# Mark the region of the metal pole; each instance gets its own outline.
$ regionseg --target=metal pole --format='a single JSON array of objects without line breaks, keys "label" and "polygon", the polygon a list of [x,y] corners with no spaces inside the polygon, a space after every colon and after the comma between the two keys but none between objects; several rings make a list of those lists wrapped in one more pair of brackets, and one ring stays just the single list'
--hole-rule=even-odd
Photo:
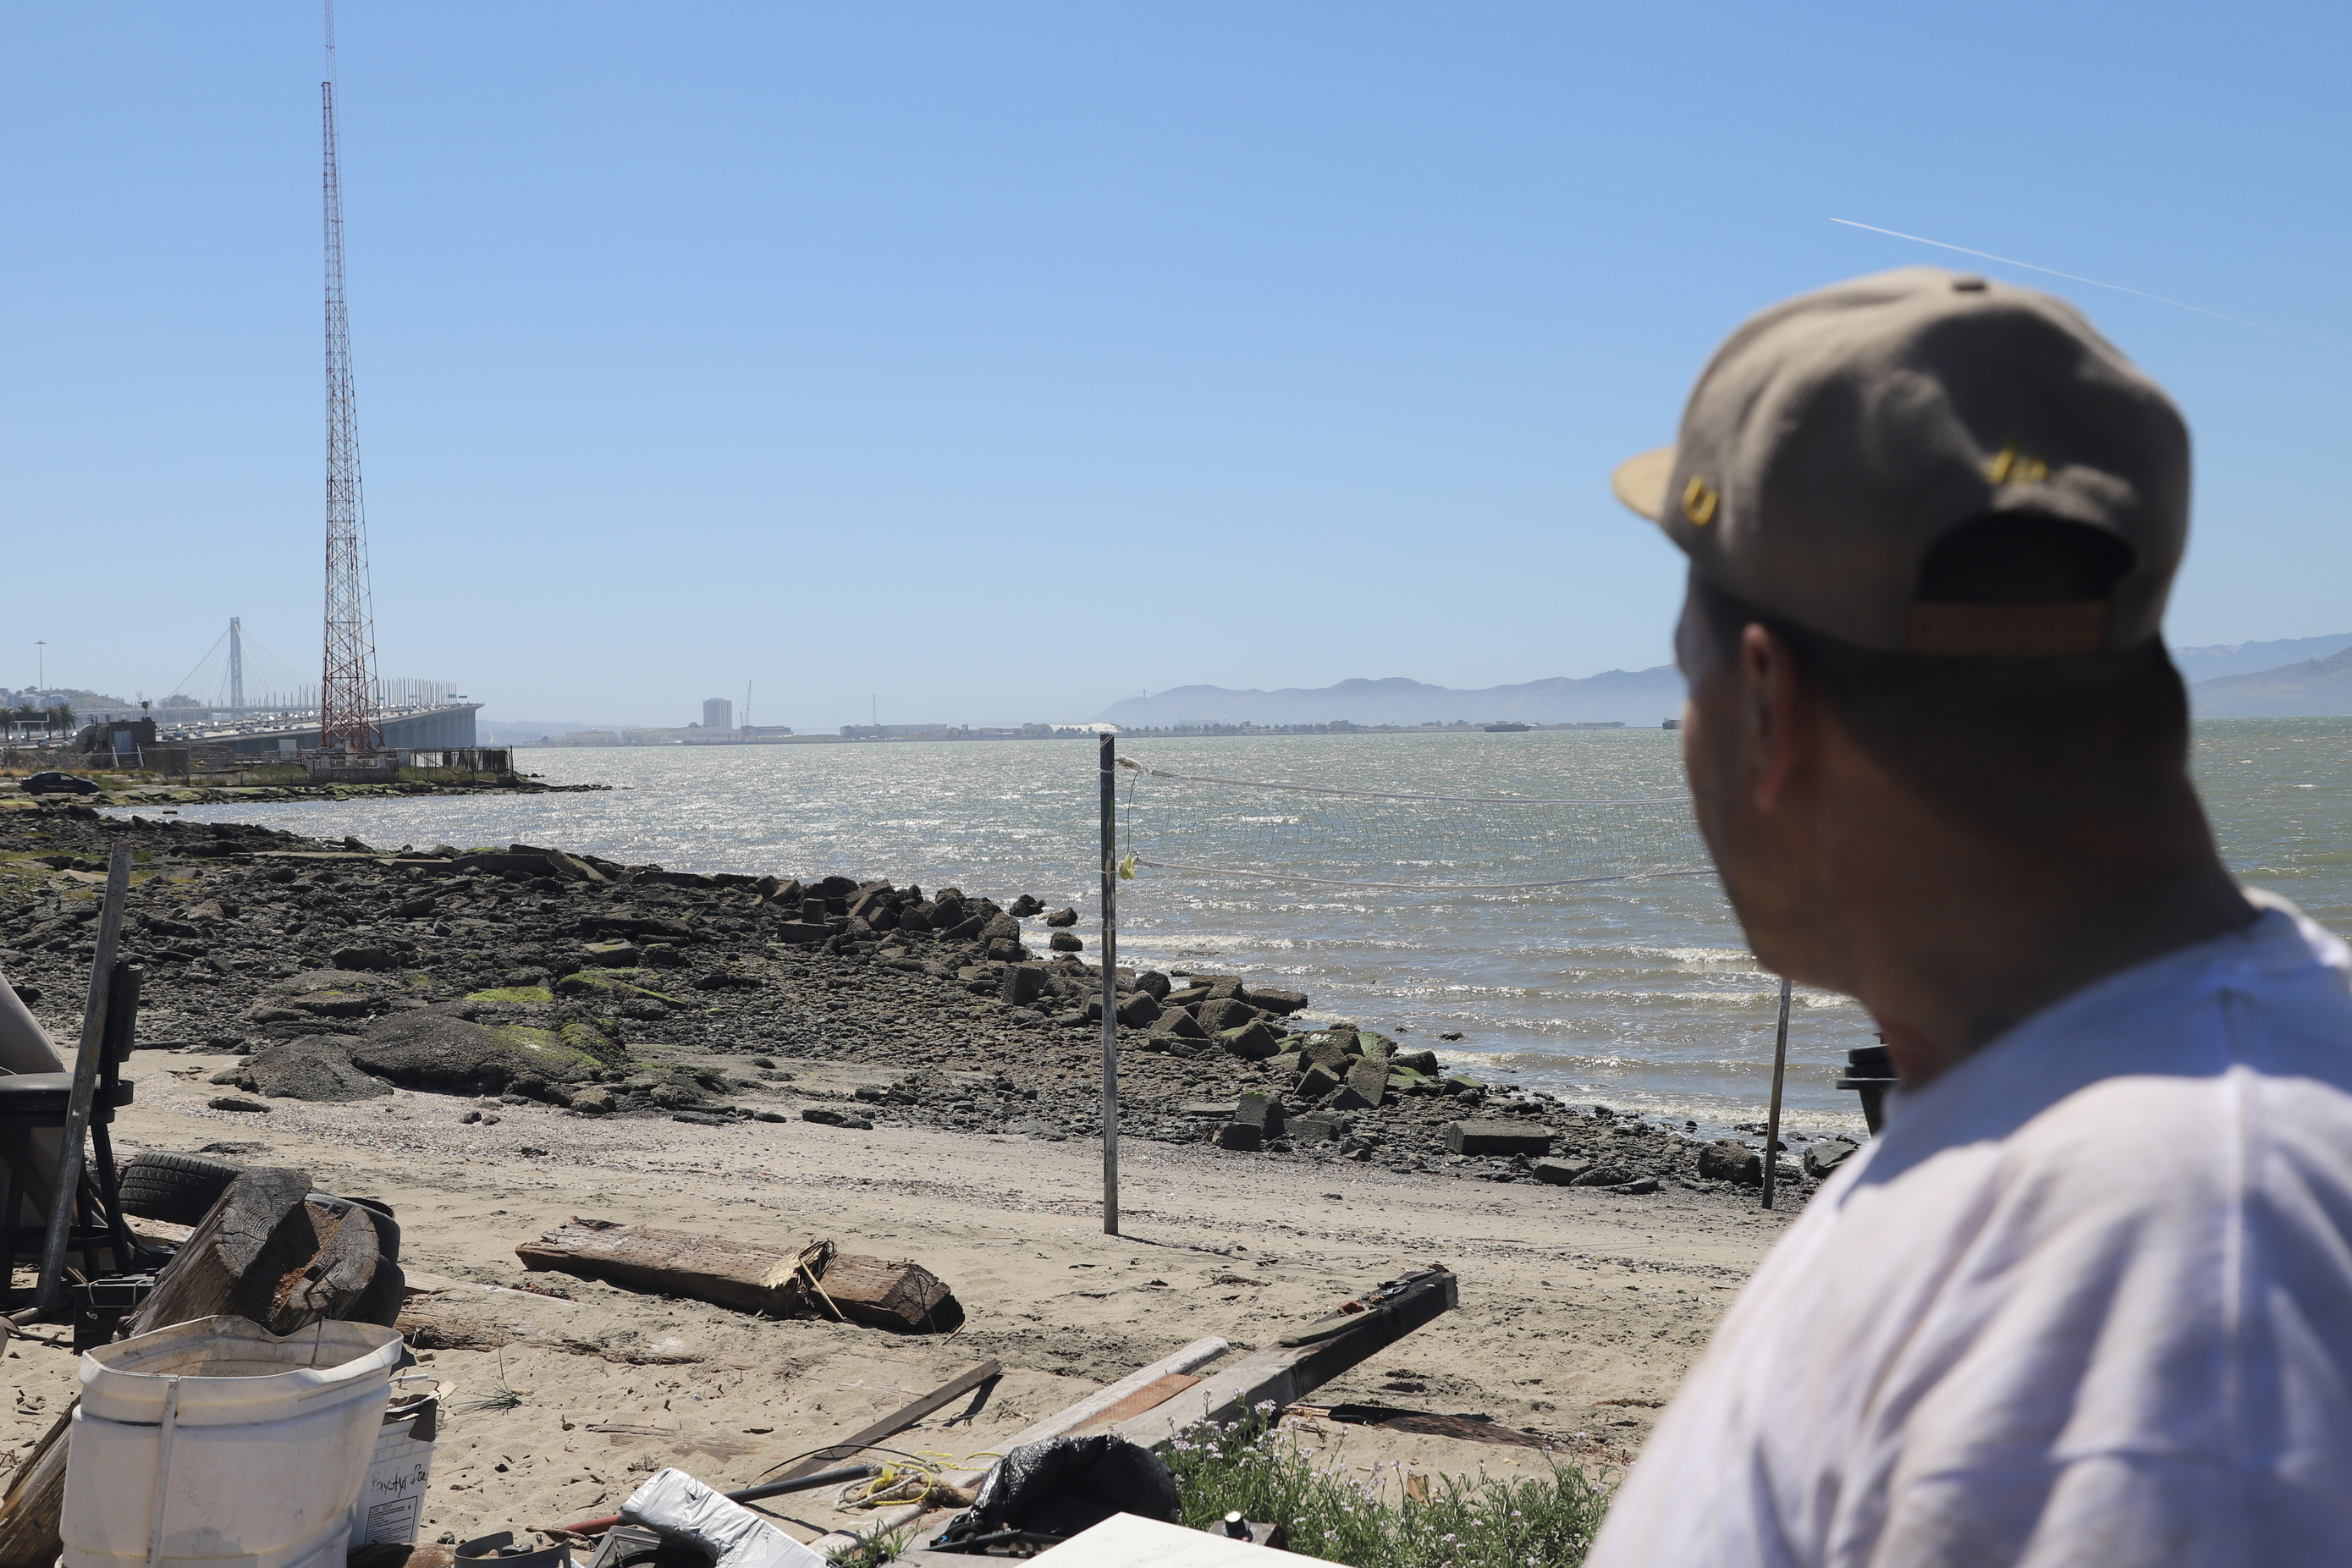
[{"label": "metal pole", "polygon": [[1774,1206],[1782,1099],[1791,991],[1790,981],[1785,977],[1781,979],[1773,1069],[1763,1163],[1761,1207],[1770,1210]]},{"label": "metal pole", "polygon": [[1101,1046],[1103,1166],[1103,1228],[1106,1235],[1118,1235],[1117,998],[1115,894],[1117,875],[1115,753],[1115,735],[1106,731],[1098,740],[1101,862],[1101,917],[1100,960],[1102,1027]]},{"label": "metal pole", "polygon": [[107,1007],[131,862],[131,850],[120,844],[112,850],[68,1110],[55,1175],[50,1218],[45,1241],[36,1306],[47,1314],[65,1305],[63,1276],[96,1085],[103,1055]]}]

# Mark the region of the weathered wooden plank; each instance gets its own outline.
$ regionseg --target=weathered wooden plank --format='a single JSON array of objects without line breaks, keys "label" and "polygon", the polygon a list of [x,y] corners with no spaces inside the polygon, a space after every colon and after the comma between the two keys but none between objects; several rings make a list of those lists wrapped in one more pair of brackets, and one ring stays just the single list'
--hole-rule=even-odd
[{"label": "weathered wooden plank", "polygon": [[1279,1409],[1362,1362],[1459,1303],[1456,1278],[1444,1268],[1432,1268],[1384,1283],[1292,1338],[1292,1342],[1239,1359],[1207,1375],[1199,1385],[1151,1409],[1111,1426],[1112,1432],[1150,1448],[1164,1446],[1183,1430],[1204,1420],[1230,1421],[1242,1418],[1262,1404]]},{"label": "weathered wooden plank", "polygon": [[[1230,1349],[1229,1342],[1213,1336],[1198,1340],[1021,1430],[998,1445],[997,1453],[1079,1431],[1106,1412],[1166,1376],[1189,1373],[1209,1364]],[[829,1552],[851,1545],[862,1539],[877,1539],[910,1524],[934,1510],[919,1502],[888,1512],[860,1531],[837,1531],[811,1544],[814,1551]],[[985,1469],[947,1473],[942,1479],[966,1489],[976,1485],[987,1474]]]},{"label": "weathered wooden plank", "polygon": [[834,1250],[829,1240],[792,1248],[574,1217],[568,1224],[535,1241],[517,1246],[516,1254],[528,1269],[561,1271],[650,1291],[695,1299],[741,1310],[791,1316],[803,1310],[808,1271],[823,1274]]},{"label": "weathered wooden plank", "polygon": [[817,1271],[823,1298],[850,1319],[893,1328],[911,1330],[945,1330],[961,1321],[948,1285],[912,1261],[888,1262],[879,1259],[841,1254]]},{"label": "weathered wooden plank", "polygon": [[780,1481],[793,1480],[859,1456],[858,1449],[906,1428],[1000,1375],[1000,1363],[992,1359],[982,1362],[921,1398],[856,1432],[842,1442],[815,1451],[774,1479]]},{"label": "weathered wooden plank", "polygon": [[1122,1399],[1074,1431],[1083,1432],[1118,1424],[1154,1409],[1203,1381],[1200,1376],[1179,1374],[1171,1374],[1161,1376]]},{"label": "weathered wooden plank", "polygon": [[69,1426],[78,1400],[58,1416],[15,1473],[5,1496],[0,1496],[0,1568],[51,1568],[61,1552],[60,1527]]}]

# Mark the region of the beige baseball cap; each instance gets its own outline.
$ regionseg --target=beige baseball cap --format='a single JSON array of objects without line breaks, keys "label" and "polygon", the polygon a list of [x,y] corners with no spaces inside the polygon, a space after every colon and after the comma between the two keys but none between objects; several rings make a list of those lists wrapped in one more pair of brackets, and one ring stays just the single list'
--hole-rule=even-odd
[{"label": "beige baseball cap", "polygon": [[[2185,423],[2168,397],[2065,302],[2043,293],[1929,267],[1868,276],[1791,298],[1747,320],[1718,349],[1690,394],[1675,445],[1638,455],[1616,469],[1612,488],[1625,506],[1657,522],[1699,572],[1726,591],[1802,626],[1869,650],[1950,656],[2053,657],[2134,648],[2158,634],[2171,580],[2186,546],[2190,449]],[[2105,598],[2053,602],[1932,602],[1921,599],[1922,565],[1938,542],[1961,524],[2000,516],[2086,525],[2126,547],[2130,561]]]}]

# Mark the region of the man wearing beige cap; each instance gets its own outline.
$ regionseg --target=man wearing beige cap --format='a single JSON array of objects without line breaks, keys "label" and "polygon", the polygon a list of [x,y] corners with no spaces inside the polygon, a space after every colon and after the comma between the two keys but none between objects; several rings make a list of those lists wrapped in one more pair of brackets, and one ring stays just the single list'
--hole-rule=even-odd
[{"label": "man wearing beige cap", "polygon": [[1733,905],[1764,967],[1857,998],[1885,1035],[1902,1081],[1882,1134],[1819,1192],[1740,1296],[1624,1483],[1590,1560],[1592,1568],[1760,1564],[2276,1565],[2352,1562],[2352,954],[2280,899],[2237,887],[2220,862],[2187,772],[2187,702],[2158,632],[2188,527],[2189,437],[2170,400],[2067,305],[2039,293],[1924,267],[1866,277],[1785,302],[1742,325],[1701,374],[1674,447],[1626,463],[1615,488],[1690,558],[1676,652],[1691,688],[1681,736],[1697,817]]}]

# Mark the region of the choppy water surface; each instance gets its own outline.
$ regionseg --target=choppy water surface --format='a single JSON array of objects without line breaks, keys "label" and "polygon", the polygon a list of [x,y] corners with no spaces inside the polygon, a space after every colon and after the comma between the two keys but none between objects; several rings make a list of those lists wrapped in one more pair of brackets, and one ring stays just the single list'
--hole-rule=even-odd
[{"label": "choppy water surface", "polygon": [[[1291,794],[1121,777],[1122,843],[1148,861],[1414,885],[1416,891],[1305,884],[1146,869],[1121,888],[1121,961],[1279,977],[1315,998],[1311,1016],[1354,1018],[1435,1047],[1440,1032],[1460,1030],[1458,1059],[1535,1086],[1717,1127],[1758,1117],[1767,1092],[1778,981],[1756,969],[1711,874],[1504,893],[1433,891],[1447,884],[1521,883],[1706,866],[1683,794],[1675,734],[1631,730],[1136,740],[1121,753],[1171,772],[1379,790],[1586,798],[1656,803],[1500,806]],[[1095,746],[1063,742],[526,750],[524,765],[555,782],[608,782],[612,792],[193,809],[190,819],[244,818],[383,845],[550,843],[672,869],[866,876],[1076,904],[1093,952],[1097,830]],[[2228,861],[2244,880],[2283,893],[2334,931],[2352,934],[2352,718],[2206,721],[2197,730],[2197,772]],[[1864,1014],[1845,998],[1800,990],[1792,1017],[1787,1120],[1801,1133],[1859,1127],[1853,1097],[1832,1088],[1849,1048],[1872,1042]]]}]

